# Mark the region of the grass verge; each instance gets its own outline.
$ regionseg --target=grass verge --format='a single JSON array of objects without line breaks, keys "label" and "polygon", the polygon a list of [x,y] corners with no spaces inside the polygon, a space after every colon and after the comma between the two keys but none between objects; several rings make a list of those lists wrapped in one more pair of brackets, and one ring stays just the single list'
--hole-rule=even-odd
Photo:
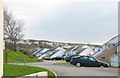
[{"label": "grass verge", "polygon": [[[40,61],[39,59],[31,58],[28,55],[26,55],[24,53],[20,51],[4,51],[4,64],[6,62],[6,53],[7,53],[7,61],[8,63],[24,63],[25,62],[25,63],[37,62]],[[25,59],[25,61],[22,61],[22,60],[17,60],[17,59]],[[42,60],[41,61],[42,61]]]},{"label": "grass verge", "polygon": [[51,71],[47,69],[38,67],[30,66],[17,65],[5,64],[4,63],[3,72],[3,76],[16,76],[17,77],[26,75],[35,73],[45,71],[49,72],[48,73],[48,78],[56,78],[54,73]]},{"label": "grass verge", "polygon": [[59,64],[71,64],[69,63],[56,63]]}]

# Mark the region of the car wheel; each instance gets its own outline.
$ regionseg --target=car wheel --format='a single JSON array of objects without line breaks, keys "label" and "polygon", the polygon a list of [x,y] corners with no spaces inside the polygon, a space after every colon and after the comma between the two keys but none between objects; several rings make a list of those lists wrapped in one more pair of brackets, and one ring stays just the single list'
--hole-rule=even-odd
[{"label": "car wheel", "polygon": [[77,62],[76,65],[76,67],[80,67],[81,65],[81,63]]},{"label": "car wheel", "polygon": [[102,65],[99,67],[104,68],[104,66]]}]

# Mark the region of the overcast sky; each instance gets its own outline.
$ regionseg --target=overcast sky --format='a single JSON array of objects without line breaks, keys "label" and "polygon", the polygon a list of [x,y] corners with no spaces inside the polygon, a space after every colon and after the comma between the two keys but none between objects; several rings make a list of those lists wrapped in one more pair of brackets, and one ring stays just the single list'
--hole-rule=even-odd
[{"label": "overcast sky", "polygon": [[5,6],[9,9],[7,10],[11,10],[13,14],[16,18],[21,18],[25,21],[25,25],[23,30],[24,36],[25,39],[31,38],[29,39],[41,39],[55,41],[71,42],[88,43],[102,44],[118,34],[118,4],[117,0],[18,0],[4,0],[4,6]]}]

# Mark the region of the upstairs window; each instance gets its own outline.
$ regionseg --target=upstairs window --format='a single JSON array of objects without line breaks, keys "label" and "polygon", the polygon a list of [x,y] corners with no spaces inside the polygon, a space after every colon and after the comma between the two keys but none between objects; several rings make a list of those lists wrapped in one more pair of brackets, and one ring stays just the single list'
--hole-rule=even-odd
[{"label": "upstairs window", "polygon": [[101,57],[102,60],[105,60],[107,58],[105,57]]}]

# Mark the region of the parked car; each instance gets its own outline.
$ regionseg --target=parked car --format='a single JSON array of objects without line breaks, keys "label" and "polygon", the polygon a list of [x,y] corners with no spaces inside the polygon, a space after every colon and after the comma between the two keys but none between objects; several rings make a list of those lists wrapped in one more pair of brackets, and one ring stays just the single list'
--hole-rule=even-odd
[{"label": "parked car", "polygon": [[74,58],[78,57],[78,55],[70,55],[72,56],[68,56],[65,60],[66,62],[70,62],[71,59]]},{"label": "parked car", "polygon": [[77,67],[85,66],[86,67],[109,67],[109,65],[105,63],[101,62],[100,62],[93,57],[87,56],[79,56],[81,57],[74,58],[73,57],[70,61],[71,64],[76,66]]},{"label": "parked car", "polygon": [[49,57],[43,57],[44,60],[51,60],[51,58]]},{"label": "parked car", "polygon": [[64,58],[62,57],[54,57],[50,60],[64,60]]}]

